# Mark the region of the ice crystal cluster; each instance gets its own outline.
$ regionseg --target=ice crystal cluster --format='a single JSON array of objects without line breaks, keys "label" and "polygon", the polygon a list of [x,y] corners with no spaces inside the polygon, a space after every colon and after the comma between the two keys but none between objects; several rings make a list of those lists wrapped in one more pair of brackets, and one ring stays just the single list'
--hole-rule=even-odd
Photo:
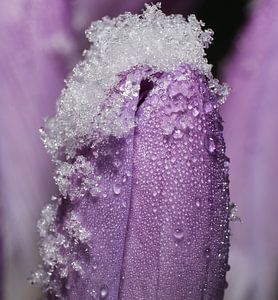
[{"label": "ice crystal cluster", "polygon": [[212,39],[212,30],[201,30],[204,24],[198,21],[194,15],[189,16],[187,21],[180,15],[166,16],[159,8],[159,4],[146,7],[142,15],[135,15],[127,13],[114,19],[105,18],[92,24],[86,34],[92,45],[89,50],[84,51],[85,59],[74,68],[72,76],[67,80],[65,88],[58,103],[57,114],[46,123],[46,132],[42,132],[46,148],[54,156],[63,148],[67,155],[74,156],[76,149],[91,143],[92,138],[98,140],[98,135],[105,135],[124,136],[134,125],[134,120],[126,119],[122,112],[124,104],[123,96],[136,96],[139,91],[139,83],[133,85],[128,81],[125,86],[121,86],[122,94],[113,93],[112,88],[119,84],[119,74],[137,65],[146,65],[160,71],[168,71],[173,70],[180,65],[187,63],[208,77],[211,86],[220,96],[219,101],[223,103],[227,93],[227,88],[218,84],[218,81],[212,78],[211,67],[206,61],[204,48],[208,47]]},{"label": "ice crystal cluster", "polygon": [[222,299],[225,286],[225,275],[228,268],[229,224],[228,159],[225,155],[222,121],[218,109],[227,96],[227,88],[212,77],[211,68],[206,59],[204,49],[211,42],[211,30],[202,30],[203,24],[190,15],[187,20],[178,15],[165,16],[158,5],[147,6],[142,15],[125,14],[113,19],[105,18],[92,24],[86,34],[92,45],[84,54],[84,59],[73,71],[59,100],[56,115],[46,122],[42,135],[46,147],[56,164],[55,180],[60,192],[42,212],[42,217],[38,224],[41,239],[40,248],[43,264],[33,275],[33,282],[40,284],[50,299],[151,299],[170,300]]}]

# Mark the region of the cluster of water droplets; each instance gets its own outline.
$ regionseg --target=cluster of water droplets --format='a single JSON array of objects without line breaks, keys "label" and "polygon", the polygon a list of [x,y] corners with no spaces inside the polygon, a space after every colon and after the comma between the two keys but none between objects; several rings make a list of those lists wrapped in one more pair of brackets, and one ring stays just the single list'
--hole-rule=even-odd
[{"label": "cluster of water droplets", "polygon": [[[129,251],[122,286],[130,285],[128,278],[133,278],[146,272],[139,256],[150,251],[150,245],[157,243],[155,252],[161,268],[163,264],[168,266],[168,275],[159,280],[172,281],[179,268],[179,279],[183,278],[189,264],[196,259],[196,264],[204,265],[206,277],[204,285],[199,287],[201,293],[205,295],[208,289],[215,289],[215,294],[223,288],[227,267],[229,236],[228,215],[229,217],[228,159],[225,155],[225,145],[223,139],[223,131],[222,121],[218,111],[220,106],[218,96],[210,86],[207,78],[189,65],[183,65],[171,72],[156,72],[147,78],[152,83],[145,100],[138,108],[136,115],[135,155],[134,159],[135,179],[133,186],[133,205],[132,212],[133,218],[130,222],[130,230],[128,234]],[[177,285],[176,295],[194,299],[196,291],[184,287],[179,290]],[[145,243],[138,247],[137,242],[141,235]],[[162,272],[156,269],[156,262],[153,266],[153,273]],[[169,285],[169,298],[174,293]],[[206,259],[198,261],[198,255],[202,255]],[[161,297],[166,299],[167,293],[165,289]],[[150,227],[149,236],[145,236],[142,232],[148,231]],[[180,261],[180,268],[176,263]],[[196,274],[200,266],[196,267]],[[128,297],[124,293],[122,298]],[[140,294],[140,288],[136,293]]]}]

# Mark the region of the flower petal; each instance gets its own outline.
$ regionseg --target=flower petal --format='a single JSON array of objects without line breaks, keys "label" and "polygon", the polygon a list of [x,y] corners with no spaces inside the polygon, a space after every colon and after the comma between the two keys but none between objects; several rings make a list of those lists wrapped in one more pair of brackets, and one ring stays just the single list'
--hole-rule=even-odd
[{"label": "flower petal", "polygon": [[229,287],[226,299],[250,299],[254,300],[267,299],[271,300],[277,299],[277,259],[278,247],[276,226],[274,225],[278,211],[276,184],[278,165],[276,156],[277,134],[277,82],[278,60],[277,47],[278,1],[260,1],[254,6],[250,21],[238,42],[236,51],[225,71],[225,78],[232,88],[231,97],[224,109],[225,131],[228,153],[233,163],[231,169],[231,196],[239,206],[240,213],[243,223],[239,225],[234,225],[233,231],[233,239],[231,251],[231,271],[229,275]]},{"label": "flower petal", "polygon": [[31,299],[33,290],[27,281],[30,271],[36,266],[38,259],[36,254],[37,242],[35,226],[41,207],[55,190],[54,186],[51,180],[52,167],[40,141],[38,130],[45,116],[53,113],[56,99],[62,86],[68,63],[66,59],[68,53],[73,54],[73,44],[68,29],[68,14],[67,7],[62,0],[51,4],[45,1],[13,0],[2,0],[0,4],[0,37],[1,41],[0,60],[0,80],[1,98],[0,121],[1,133],[0,137],[1,193],[1,228],[3,228],[4,248],[5,257],[4,259],[5,299]]}]

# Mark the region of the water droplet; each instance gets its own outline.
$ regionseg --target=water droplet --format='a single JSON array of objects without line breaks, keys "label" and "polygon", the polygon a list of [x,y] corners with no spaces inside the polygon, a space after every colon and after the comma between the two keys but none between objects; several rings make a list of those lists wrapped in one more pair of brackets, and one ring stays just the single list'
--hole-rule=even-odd
[{"label": "water droplet", "polygon": [[176,240],[181,241],[184,237],[184,233],[182,229],[178,228],[176,230],[175,228],[173,235]]},{"label": "water droplet", "polygon": [[157,159],[157,155],[155,154],[154,153],[151,157],[151,160],[154,161]]},{"label": "water droplet", "polygon": [[210,258],[211,252],[211,251],[210,247],[207,247],[204,251],[205,255],[207,259]]},{"label": "water droplet", "polygon": [[97,262],[93,263],[92,267],[94,272],[95,271],[97,270],[97,263],[95,263]]},{"label": "water droplet", "polygon": [[93,290],[89,292],[90,296],[92,296],[92,299],[94,299],[92,300],[97,299],[97,292],[94,290]]},{"label": "water droplet", "polygon": [[124,183],[127,181],[127,176],[125,175],[123,175],[122,180],[123,184]]},{"label": "water droplet", "polygon": [[170,160],[173,164],[174,163],[176,162],[176,157],[174,156],[172,156]]},{"label": "water droplet", "polygon": [[201,204],[201,202],[200,198],[196,198],[195,201],[195,205],[196,203],[197,208],[200,208]]},{"label": "water droplet", "polygon": [[224,166],[225,168],[229,168],[229,164],[230,164],[228,160],[224,161]]},{"label": "water droplet", "polygon": [[108,287],[105,285],[101,287],[100,292],[100,299],[106,299],[108,295]]},{"label": "water droplet", "polygon": [[68,291],[71,287],[71,286],[68,282],[65,286],[65,287]]},{"label": "water droplet", "polygon": [[213,137],[209,136],[210,137],[207,137],[206,141],[205,146],[208,152],[213,153],[216,149],[215,141],[214,141]]},{"label": "water droplet", "polygon": [[119,195],[121,191],[121,186],[117,183],[116,182],[113,186],[113,190],[116,195]]},{"label": "water droplet", "polygon": [[180,130],[178,129],[174,131],[173,136],[174,139],[181,139],[183,136],[183,132]]}]

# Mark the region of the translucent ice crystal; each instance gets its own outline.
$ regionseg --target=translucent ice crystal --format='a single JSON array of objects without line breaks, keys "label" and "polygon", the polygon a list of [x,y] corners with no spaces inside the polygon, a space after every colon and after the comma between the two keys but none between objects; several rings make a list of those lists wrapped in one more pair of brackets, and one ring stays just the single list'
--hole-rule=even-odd
[{"label": "translucent ice crystal", "polygon": [[[120,80],[119,74],[137,65],[147,65],[162,71],[174,70],[177,66],[187,63],[205,74],[211,82],[211,88],[220,96],[218,101],[223,102],[227,94],[227,87],[219,85],[218,81],[212,78],[211,71],[211,66],[207,61],[205,51],[212,39],[212,30],[202,30],[204,24],[196,19],[195,15],[190,15],[186,20],[180,15],[174,15],[166,16],[160,9],[160,4],[146,6],[146,10],[140,15],[126,13],[113,19],[106,17],[99,21],[93,22],[86,32],[87,37],[91,43],[91,49],[84,51],[84,60],[75,67],[72,74],[69,78],[58,102],[57,114],[46,122],[45,127],[41,132],[46,147],[55,160],[59,152],[65,152],[69,156],[74,156],[77,149],[87,144],[92,138],[97,140],[98,136],[91,136],[92,129],[103,136],[113,135],[119,137],[124,136],[134,125],[133,119],[126,122],[121,115],[122,108],[124,104],[123,97],[112,93],[112,89]],[[140,87],[130,84],[129,88],[124,86],[123,95],[128,91],[132,97],[138,95]]]}]

